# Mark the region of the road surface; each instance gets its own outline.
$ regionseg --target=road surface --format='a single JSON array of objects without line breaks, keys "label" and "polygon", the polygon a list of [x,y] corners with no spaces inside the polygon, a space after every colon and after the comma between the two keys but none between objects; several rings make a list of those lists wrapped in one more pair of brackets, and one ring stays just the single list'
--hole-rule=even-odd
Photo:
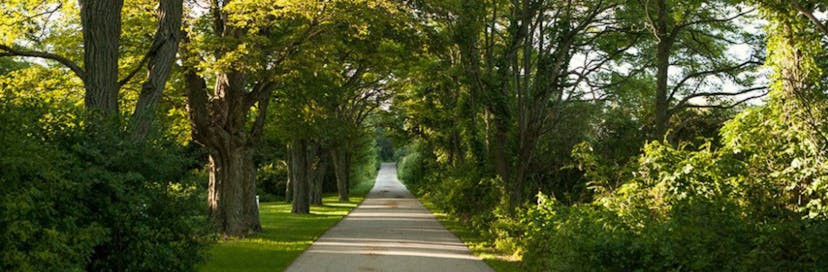
[{"label": "road surface", "polygon": [[479,258],[473,256],[465,244],[441,225],[436,219],[396,178],[396,166],[392,163],[384,163],[378,175],[375,185],[364,201],[339,223],[329,230],[288,267],[287,271],[426,271],[430,272],[453,271],[494,271]]}]

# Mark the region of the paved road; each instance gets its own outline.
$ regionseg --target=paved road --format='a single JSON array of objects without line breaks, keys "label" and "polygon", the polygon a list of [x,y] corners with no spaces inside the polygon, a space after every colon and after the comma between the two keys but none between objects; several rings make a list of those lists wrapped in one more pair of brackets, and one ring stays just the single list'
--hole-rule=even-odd
[{"label": "paved road", "polygon": [[397,179],[395,164],[383,164],[374,187],[363,202],[338,224],[329,230],[301,255],[286,271],[426,271],[430,272],[453,271],[494,271],[480,259],[472,255],[467,247],[454,235],[445,229],[435,218]]}]

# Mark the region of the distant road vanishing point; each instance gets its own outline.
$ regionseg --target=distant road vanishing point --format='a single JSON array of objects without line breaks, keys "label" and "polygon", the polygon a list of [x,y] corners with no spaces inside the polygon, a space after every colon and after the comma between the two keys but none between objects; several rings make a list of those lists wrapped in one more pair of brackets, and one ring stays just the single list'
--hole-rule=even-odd
[{"label": "distant road vanishing point", "polygon": [[432,213],[423,206],[397,179],[395,163],[384,163],[381,168],[374,187],[363,202],[338,224],[329,230],[288,267],[287,271],[315,272],[320,271],[426,271],[431,272],[454,271],[494,271],[479,258],[471,254],[467,246],[438,222]]}]

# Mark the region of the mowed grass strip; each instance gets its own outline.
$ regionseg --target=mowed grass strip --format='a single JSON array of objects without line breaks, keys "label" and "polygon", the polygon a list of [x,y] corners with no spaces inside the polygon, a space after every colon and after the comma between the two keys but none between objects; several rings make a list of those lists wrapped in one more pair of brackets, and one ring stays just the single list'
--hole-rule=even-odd
[{"label": "mowed grass strip", "polygon": [[375,182],[371,181],[362,183],[353,188],[349,202],[339,202],[337,195],[328,195],[323,198],[324,206],[312,206],[310,215],[296,215],[290,213],[291,207],[290,203],[282,202],[260,203],[260,216],[263,232],[251,237],[219,241],[211,250],[206,263],[200,267],[199,271],[283,271],[307,248],[322,234],[337,223],[362,201]]}]

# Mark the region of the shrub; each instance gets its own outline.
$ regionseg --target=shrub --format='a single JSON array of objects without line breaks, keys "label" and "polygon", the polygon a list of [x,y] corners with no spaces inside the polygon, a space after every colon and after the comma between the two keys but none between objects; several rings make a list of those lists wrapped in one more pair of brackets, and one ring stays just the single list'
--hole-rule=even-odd
[{"label": "shrub", "polygon": [[350,186],[354,187],[364,182],[369,182],[375,179],[381,164],[377,154],[374,138],[370,135],[364,134],[356,146],[353,154],[351,167]]},{"label": "shrub", "polygon": [[27,270],[44,271],[50,270],[161,271],[190,271],[203,258],[205,249],[211,239],[203,212],[206,208],[199,198],[197,180],[190,176],[190,159],[184,155],[180,146],[159,135],[153,135],[146,141],[134,141],[117,126],[82,126],[78,120],[58,120],[51,117],[60,116],[36,101],[4,101],[0,102],[0,121],[4,126],[0,138],[4,144],[0,146],[0,180],[3,184],[0,198],[0,270],[9,271]]},{"label": "shrub", "polygon": [[77,196],[86,194],[88,186],[67,178],[69,167],[73,158],[62,153],[56,146],[45,143],[40,139],[46,135],[37,127],[38,119],[46,113],[46,107],[32,100],[19,105],[4,100],[0,102],[0,124],[4,125],[0,133],[0,178],[0,260],[0,271],[46,271],[61,267],[66,270],[82,270],[93,251],[95,246],[103,243],[108,233],[107,229],[97,222],[82,220],[89,215],[89,210],[81,203],[77,201]]},{"label": "shrub", "polygon": [[768,200],[763,198],[747,198],[743,195],[764,194],[767,187],[743,186],[744,182],[753,182],[745,172],[745,164],[726,153],[713,152],[707,146],[698,151],[678,150],[666,145],[651,143],[645,149],[636,178],[610,194],[587,204],[568,206],[542,194],[538,196],[539,202],[518,216],[525,228],[524,246],[527,251],[524,259],[527,271],[665,271],[680,270],[703,271],[750,271],[761,270],[784,271],[819,270],[825,267],[828,254],[822,249],[826,243],[817,237],[828,229],[828,225],[824,219],[805,219],[793,209],[767,209]]},{"label": "shrub", "polygon": [[258,194],[261,202],[266,202],[284,200],[286,186],[288,173],[286,164],[279,162],[272,162],[260,166],[257,172],[257,178],[256,178]]},{"label": "shrub", "polygon": [[420,145],[416,144],[408,148],[411,150],[399,160],[397,170],[399,179],[405,183],[408,188],[418,195],[422,190],[426,183],[426,175],[430,172],[427,172],[427,164],[430,164],[426,160],[427,151]]}]

